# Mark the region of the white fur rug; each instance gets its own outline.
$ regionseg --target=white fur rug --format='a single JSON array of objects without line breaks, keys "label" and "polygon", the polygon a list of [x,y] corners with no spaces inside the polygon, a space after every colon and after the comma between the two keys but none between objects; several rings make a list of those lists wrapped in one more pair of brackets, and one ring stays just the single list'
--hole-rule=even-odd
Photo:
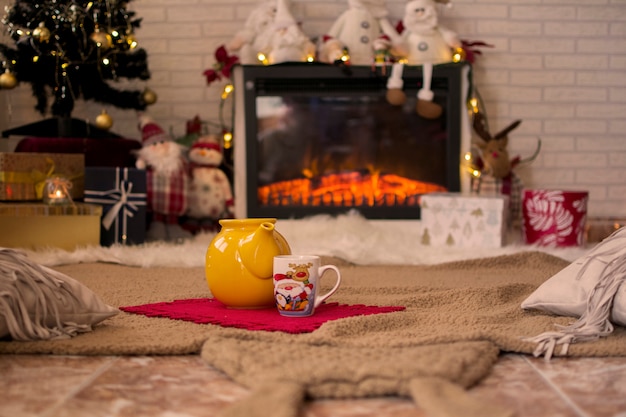
[{"label": "white fur rug", "polygon": [[[519,244],[520,232],[510,234],[507,245],[498,249],[431,247],[420,244],[421,231],[419,221],[369,221],[355,212],[336,217],[326,216],[315,216],[299,220],[279,220],[275,228],[285,237],[294,253],[337,257],[361,265],[385,264],[408,265],[431,264],[539,250],[570,261],[577,259],[588,251],[590,247],[544,248]],[[205,252],[215,233],[199,234],[193,239],[180,244],[156,242],[136,246],[88,247],[80,248],[70,252],[58,249],[27,251],[30,258],[36,262],[49,266],[79,263],[102,262],[141,267],[204,267]]]}]

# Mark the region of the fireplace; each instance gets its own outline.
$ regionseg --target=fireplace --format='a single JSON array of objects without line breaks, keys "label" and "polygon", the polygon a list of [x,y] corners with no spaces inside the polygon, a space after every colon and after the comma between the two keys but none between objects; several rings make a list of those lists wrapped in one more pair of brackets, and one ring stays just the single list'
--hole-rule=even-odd
[{"label": "fireplace", "polygon": [[234,68],[235,106],[234,188],[235,194],[235,216],[240,217],[272,217],[280,219],[300,218],[317,214],[340,214],[355,209],[368,219],[420,219],[419,197],[426,193],[441,191],[460,191],[464,188],[460,158],[469,148],[466,121],[467,67],[463,64],[445,64],[434,67],[431,87],[435,94],[434,102],[442,106],[443,111],[440,117],[433,119],[422,118],[415,112],[416,96],[422,82],[421,67],[405,66],[403,77],[407,103],[402,106],[392,106],[385,98],[389,68],[358,66],[345,67],[311,63],[291,63],[268,66],[238,66]]}]

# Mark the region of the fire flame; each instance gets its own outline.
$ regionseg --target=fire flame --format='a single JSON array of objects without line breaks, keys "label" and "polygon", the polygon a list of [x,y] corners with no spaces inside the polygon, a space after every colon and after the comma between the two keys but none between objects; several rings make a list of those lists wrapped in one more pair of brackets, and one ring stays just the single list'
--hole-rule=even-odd
[{"label": "fire flame", "polygon": [[427,193],[448,191],[445,187],[435,184],[413,180],[394,174],[384,174],[370,169],[369,173],[362,173],[354,171],[324,175],[320,177],[296,179],[272,183],[258,188],[258,197],[260,205],[283,206],[327,206],[348,207],[371,206],[419,206],[419,196]]}]

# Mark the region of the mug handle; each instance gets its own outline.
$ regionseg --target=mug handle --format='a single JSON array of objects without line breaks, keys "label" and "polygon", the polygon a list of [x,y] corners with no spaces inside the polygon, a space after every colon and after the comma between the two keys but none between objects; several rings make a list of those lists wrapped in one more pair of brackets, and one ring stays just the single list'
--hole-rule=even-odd
[{"label": "mug handle", "polygon": [[323,295],[318,295],[315,299],[314,308],[316,308],[324,301],[336,292],[341,282],[341,274],[339,270],[336,266],[332,265],[323,265],[318,270],[318,274],[320,281],[325,272],[329,270],[335,271],[336,275],[336,282],[334,286],[330,291]]}]

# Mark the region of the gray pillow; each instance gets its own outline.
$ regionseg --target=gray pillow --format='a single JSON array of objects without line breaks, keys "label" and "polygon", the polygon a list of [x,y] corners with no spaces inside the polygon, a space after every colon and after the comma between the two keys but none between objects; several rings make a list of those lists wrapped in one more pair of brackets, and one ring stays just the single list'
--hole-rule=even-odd
[{"label": "gray pillow", "polygon": [[118,309],[108,305],[96,294],[82,284],[64,274],[33,262],[21,251],[0,247],[0,338],[8,337],[18,341],[43,340],[73,337],[78,334],[92,330],[92,326],[119,313]]}]

